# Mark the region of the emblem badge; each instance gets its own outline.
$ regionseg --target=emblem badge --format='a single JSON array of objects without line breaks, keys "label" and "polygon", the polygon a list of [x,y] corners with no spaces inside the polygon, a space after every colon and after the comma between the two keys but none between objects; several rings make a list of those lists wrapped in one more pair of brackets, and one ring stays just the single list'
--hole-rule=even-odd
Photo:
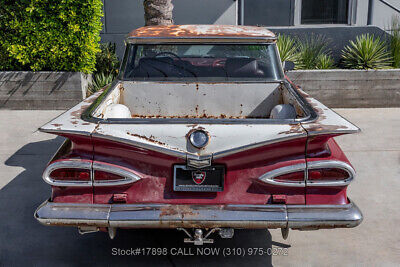
[{"label": "emblem badge", "polygon": [[206,172],[202,171],[192,171],[192,178],[195,184],[199,185],[203,183],[206,177]]}]

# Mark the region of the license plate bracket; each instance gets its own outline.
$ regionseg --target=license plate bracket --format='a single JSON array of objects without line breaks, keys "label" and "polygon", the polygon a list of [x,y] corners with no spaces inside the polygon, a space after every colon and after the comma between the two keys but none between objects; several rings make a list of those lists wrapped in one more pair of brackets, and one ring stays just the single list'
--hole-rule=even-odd
[{"label": "license plate bracket", "polygon": [[175,165],[174,168],[173,186],[174,191],[204,192],[219,192],[223,191],[224,187],[225,167],[221,165],[217,165],[206,167],[201,169],[197,169],[189,167],[185,165]]}]

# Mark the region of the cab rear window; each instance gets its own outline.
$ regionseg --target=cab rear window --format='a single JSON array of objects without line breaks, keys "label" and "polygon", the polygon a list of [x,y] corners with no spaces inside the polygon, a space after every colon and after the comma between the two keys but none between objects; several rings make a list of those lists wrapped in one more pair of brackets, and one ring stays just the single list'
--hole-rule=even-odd
[{"label": "cab rear window", "polygon": [[281,80],[283,76],[280,63],[277,54],[275,44],[252,45],[234,44],[214,44],[210,45],[206,44],[165,44],[163,45],[129,45],[125,56],[123,70],[123,78],[126,80],[187,80],[220,81],[267,80]]}]

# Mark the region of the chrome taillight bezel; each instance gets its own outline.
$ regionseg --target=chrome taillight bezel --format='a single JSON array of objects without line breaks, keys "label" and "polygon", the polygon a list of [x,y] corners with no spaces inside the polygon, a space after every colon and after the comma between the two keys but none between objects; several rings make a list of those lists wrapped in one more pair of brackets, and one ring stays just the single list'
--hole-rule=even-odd
[{"label": "chrome taillight bezel", "polygon": [[302,187],[305,187],[305,180],[301,181],[295,181],[287,182],[275,181],[274,178],[287,174],[302,171],[304,171],[305,178],[306,176],[306,167],[307,167],[305,163],[302,163],[298,164],[282,167],[268,172],[259,177],[258,179],[265,183],[278,186]]},{"label": "chrome taillight bezel", "polygon": [[[92,175],[93,186],[116,186],[129,184],[140,180],[141,178],[136,174],[124,168],[115,166],[110,164],[97,162],[93,162],[93,166]],[[125,179],[107,181],[107,180],[103,181],[95,180],[94,173],[96,171],[102,171],[118,175],[125,178]]]},{"label": "chrome taillight bezel", "polygon": [[[92,186],[92,178],[91,165],[92,165],[91,161],[75,160],[65,160],[61,161],[57,161],[52,163],[48,165],[44,172],[42,177],[45,182],[53,186],[57,186],[64,187],[74,186],[83,187]],[[58,169],[63,169],[61,168],[76,169],[85,169],[89,171],[90,173],[90,180],[88,181],[66,181],[68,180],[59,181],[55,180],[50,177],[50,174],[54,171]]]},{"label": "chrome taillight bezel", "polygon": [[[299,187],[323,187],[342,186],[346,186],[351,183],[352,180],[354,180],[356,173],[352,166],[346,162],[333,160],[329,160],[325,161],[309,161],[305,163],[296,164],[275,169],[264,174],[257,179],[265,183],[278,186]],[[335,180],[331,181],[327,180],[322,181],[316,180],[309,180],[308,175],[309,171],[316,169],[323,169],[325,168],[329,168],[345,170],[348,174],[349,177],[343,180]],[[300,171],[304,171],[304,181],[290,181],[287,182],[277,181],[273,179],[286,174],[298,172]]]},{"label": "chrome taillight bezel", "polygon": [[[106,163],[98,162],[94,162],[86,160],[60,160],[52,163],[48,165],[44,172],[42,177],[45,182],[53,186],[64,187],[80,187],[103,186],[116,186],[130,184],[136,182],[141,179],[139,175],[131,171],[126,168]],[[69,180],[58,181],[51,178],[50,175],[53,171],[61,168],[76,169],[84,169],[90,171],[90,181],[67,181]],[[102,171],[110,173],[124,177],[124,179],[116,180],[108,180],[96,181],[94,175],[94,171]]]},{"label": "chrome taillight bezel", "polygon": [[[307,163],[307,167],[306,182],[307,186],[346,186],[350,184],[353,179],[354,179],[356,174],[354,169],[352,166],[345,162],[341,161],[335,161],[331,160],[333,161],[312,161]],[[308,175],[309,171],[316,169],[325,169],[323,168],[328,168],[341,169],[347,172],[349,176],[347,179],[341,180],[326,181],[310,180],[308,179]]]}]

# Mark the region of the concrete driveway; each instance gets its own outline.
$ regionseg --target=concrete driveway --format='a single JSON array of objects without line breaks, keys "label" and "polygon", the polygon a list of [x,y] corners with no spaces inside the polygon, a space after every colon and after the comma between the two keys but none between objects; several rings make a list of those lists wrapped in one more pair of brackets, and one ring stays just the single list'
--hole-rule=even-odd
[{"label": "concrete driveway", "polygon": [[165,256],[112,256],[113,249],[160,248],[174,249],[185,248],[184,254],[193,254],[196,248],[182,243],[184,233],[173,230],[149,230],[119,231],[115,239],[111,240],[103,233],[79,235],[75,228],[46,227],[39,224],[33,217],[33,213],[37,206],[50,195],[50,187],[42,181],[41,174],[48,160],[62,142],[62,138],[37,132],[37,128],[60,113],[59,111],[16,111],[0,110],[0,262],[0,266],[53,266],[90,265],[105,266],[109,265],[162,266],[195,266],[199,265],[214,266],[235,266],[239,265],[262,266],[292,266],[297,265],[318,266],[342,265],[346,266],[359,265],[399,266],[400,261],[400,211],[398,205],[400,198],[400,109],[337,109],[339,113],[359,126],[364,131],[360,134],[336,138],[359,173],[349,189],[349,195],[358,205],[365,215],[364,221],[359,227],[352,229],[321,230],[310,232],[291,231],[287,240],[282,240],[279,230],[238,230],[232,240],[215,239],[215,244],[206,247],[219,248],[264,248],[285,249],[288,255],[266,256],[223,256],[221,250],[217,256],[173,256],[169,253]]}]

